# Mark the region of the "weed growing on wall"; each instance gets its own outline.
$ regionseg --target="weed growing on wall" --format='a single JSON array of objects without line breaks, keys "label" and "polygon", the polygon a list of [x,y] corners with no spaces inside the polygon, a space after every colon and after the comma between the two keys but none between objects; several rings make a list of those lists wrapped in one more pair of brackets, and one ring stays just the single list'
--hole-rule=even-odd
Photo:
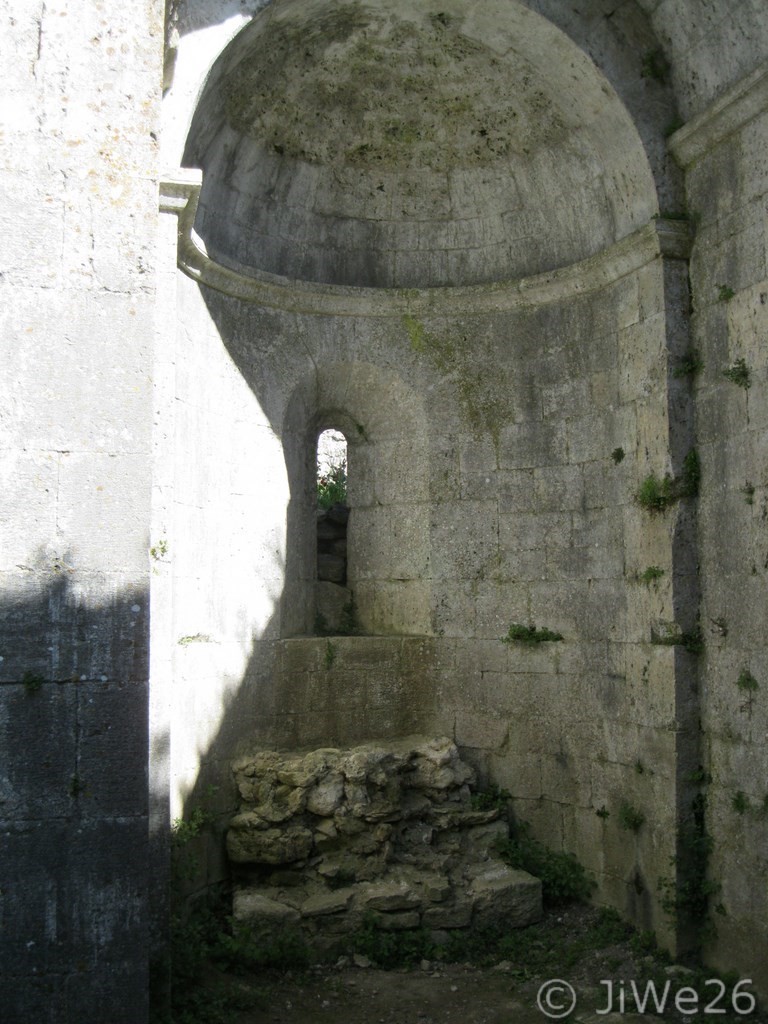
[{"label": "weed growing on wall", "polygon": [[[671,858],[671,863],[678,868],[677,884],[671,879],[664,877],[659,880],[662,909],[672,918],[688,925],[702,941],[713,934],[714,926],[711,917],[711,909],[723,913],[722,905],[711,906],[714,897],[720,893],[721,885],[708,877],[710,856],[713,848],[713,841],[706,827],[706,794],[701,790],[691,801],[690,810],[680,830],[679,854]],[[710,781],[710,776],[701,769],[703,786]]]},{"label": "weed growing on wall", "polygon": [[730,381],[740,387],[748,390],[751,386],[751,372],[744,358],[739,358],[727,369],[723,371],[723,375]]},{"label": "weed growing on wall", "polygon": [[718,301],[723,302],[729,302],[734,297],[736,293],[730,286],[724,284],[718,285]]},{"label": "weed growing on wall", "polygon": [[34,694],[40,690],[45,680],[41,675],[26,671],[23,675],[21,681],[27,694]]},{"label": "weed growing on wall", "polygon": [[690,349],[682,358],[672,374],[673,378],[694,377],[703,369],[704,365],[698,351],[694,349]]},{"label": "weed growing on wall", "polygon": [[732,807],[735,812],[741,815],[748,811],[750,807],[749,801],[746,795],[743,791],[737,791],[732,798]]},{"label": "weed growing on wall", "polygon": [[625,456],[625,450],[621,447],[617,447],[612,451],[611,456],[615,464],[619,464],[624,460]]},{"label": "weed growing on wall", "polygon": [[530,834],[530,826],[524,822],[517,822],[512,835],[508,840],[500,840],[495,847],[502,859],[513,868],[525,870],[542,881],[542,896],[545,904],[550,906],[566,904],[570,902],[588,900],[596,884],[573,854],[553,851],[535,839]]},{"label": "weed growing on wall", "polygon": [[743,669],[736,682],[738,687],[743,690],[753,691],[759,688],[758,682],[749,670]]},{"label": "weed growing on wall", "polygon": [[637,833],[645,822],[645,815],[626,801],[619,806],[618,817],[619,825],[623,830]]},{"label": "weed growing on wall", "polygon": [[508,644],[518,644],[526,646],[534,646],[541,643],[563,641],[563,635],[553,631],[545,627],[539,628],[532,624],[527,626],[520,623],[512,623],[506,636],[501,638],[502,642]]},{"label": "weed growing on wall", "polygon": [[748,480],[745,485],[741,490],[741,492],[744,496],[745,503],[749,505],[755,504],[754,503],[755,486]]},{"label": "weed growing on wall", "polygon": [[471,798],[471,805],[473,809],[481,811],[496,810],[504,817],[508,809],[511,798],[511,794],[505,789],[492,785],[488,789],[472,793]]},{"label": "weed growing on wall", "polygon": [[166,539],[161,539],[149,549],[150,556],[157,561],[162,560],[168,553],[168,543]]},{"label": "weed growing on wall", "polygon": [[645,52],[642,57],[641,72],[641,77],[653,80],[663,84],[666,82],[670,69],[669,64],[663,51],[660,47]]},{"label": "weed growing on wall", "polygon": [[703,634],[699,628],[689,631],[671,632],[667,634],[662,634],[652,633],[651,643],[657,646],[679,646],[686,650],[689,654],[698,655],[703,653],[705,645]]},{"label": "weed growing on wall", "polygon": [[701,477],[701,467],[699,455],[695,449],[691,449],[684,458],[681,478],[679,484],[679,493],[681,497],[696,497],[699,492]]},{"label": "weed growing on wall", "polygon": [[659,513],[664,511],[675,502],[676,498],[673,479],[668,475],[661,478],[652,473],[642,482],[636,493],[636,501],[643,509],[651,513]]},{"label": "weed growing on wall", "polygon": [[646,568],[643,572],[638,574],[636,578],[638,582],[646,585],[650,585],[656,582],[665,575],[665,570],[657,566],[653,565]]}]

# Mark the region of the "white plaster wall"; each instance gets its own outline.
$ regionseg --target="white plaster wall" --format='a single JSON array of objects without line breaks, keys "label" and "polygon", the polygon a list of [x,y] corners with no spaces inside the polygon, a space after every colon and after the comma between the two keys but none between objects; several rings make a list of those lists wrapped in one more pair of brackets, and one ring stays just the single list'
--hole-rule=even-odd
[{"label": "white plaster wall", "polygon": [[[4,67],[0,141],[0,288],[3,406],[0,422],[0,466],[5,508],[0,519],[0,767],[4,956],[0,971],[0,1005],[9,1020],[101,1022],[107,1004],[113,1021],[134,1024],[146,1019],[149,933],[147,746],[151,387],[155,300],[155,236],[157,220],[157,148],[163,32],[161,3],[150,0],[124,6],[101,2],[73,5],[62,0],[20,3],[0,2],[0,49]],[[32,676],[38,689],[23,686]]]},{"label": "white plaster wall", "polygon": [[[233,694],[248,684],[250,662],[259,641],[277,634],[276,617],[284,580],[287,481],[282,446],[257,401],[224,346],[196,285],[179,277],[179,329],[173,341],[175,348],[174,417],[173,434],[162,440],[157,456],[160,466],[173,467],[174,491],[168,510],[167,555],[171,565],[173,613],[168,635],[171,651],[173,726],[172,743],[172,816],[178,816],[199,778],[201,760],[217,758],[217,736]],[[253,716],[257,715],[258,696],[253,694]]]}]

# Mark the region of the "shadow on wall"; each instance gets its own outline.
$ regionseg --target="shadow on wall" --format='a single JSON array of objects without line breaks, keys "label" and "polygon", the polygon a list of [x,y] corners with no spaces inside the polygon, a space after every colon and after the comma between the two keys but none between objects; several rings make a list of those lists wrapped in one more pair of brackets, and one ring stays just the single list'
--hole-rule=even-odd
[{"label": "shadow on wall", "polygon": [[[144,1019],[147,1011],[147,951],[151,929],[149,904],[165,905],[163,868],[166,836],[156,835],[153,850],[148,834],[148,598],[145,591],[117,591],[105,600],[103,577],[90,585],[101,598],[89,600],[87,583],[68,566],[66,557],[46,572],[29,571],[14,594],[5,593],[0,601],[0,744],[3,754],[0,776],[0,864],[3,955],[0,965],[0,1002],[3,1020],[49,1022],[66,1020],[102,1024],[106,1005],[111,1023],[128,1024]],[[167,794],[156,794],[161,806]]]}]

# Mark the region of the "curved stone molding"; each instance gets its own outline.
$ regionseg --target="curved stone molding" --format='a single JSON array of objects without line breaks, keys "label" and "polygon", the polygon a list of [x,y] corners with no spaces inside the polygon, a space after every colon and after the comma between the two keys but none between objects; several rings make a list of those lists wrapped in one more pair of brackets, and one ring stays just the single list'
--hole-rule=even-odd
[{"label": "curved stone molding", "polygon": [[660,256],[676,259],[688,259],[692,238],[688,222],[658,218],[597,255],[568,266],[530,277],[485,285],[420,289],[384,289],[320,284],[291,279],[219,262],[211,258],[193,229],[202,182],[202,171],[183,169],[163,178],[160,185],[160,210],[178,215],[178,267],[194,281],[243,301],[291,312],[321,315],[391,317],[435,311],[449,315],[464,312],[495,312],[522,306],[536,306],[563,300],[599,289],[636,271]]},{"label": "curved stone molding", "polygon": [[695,117],[671,136],[668,143],[670,151],[681,166],[687,168],[753,119],[768,109],[768,61],[738,83],[707,109]]}]

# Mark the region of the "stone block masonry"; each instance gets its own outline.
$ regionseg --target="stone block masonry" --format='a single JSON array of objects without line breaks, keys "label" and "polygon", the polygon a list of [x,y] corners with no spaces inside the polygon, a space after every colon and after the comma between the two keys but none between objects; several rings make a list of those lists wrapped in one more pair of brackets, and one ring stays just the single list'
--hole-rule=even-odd
[{"label": "stone block masonry", "polygon": [[264,934],[289,925],[301,930],[316,948],[331,948],[342,936],[373,920],[384,931],[423,927],[434,931],[468,927],[523,927],[541,917],[541,883],[526,872],[511,869],[497,858],[495,843],[508,837],[508,826],[498,808],[478,809],[470,793],[476,777],[450,739],[415,736],[395,741],[371,742],[344,750],[328,748],[301,754],[263,751],[235,762],[233,772],[242,803],[227,833],[227,849],[237,879],[233,907],[235,919]]},{"label": "stone block masonry", "polygon": [[151,877],[160,878],[160,907],[164,879],[150,870],[148,693],[150,464],[152,420],[151,348],[154,335],[157,168],[163,32],[162,3],[148,0],[130,5],[0,0],[0,46],[4,60],[0,168],[0,223],[5,241],[0,259],[1,340],[5,410],[0,419],[0,460],[5,502],[0,524],[0,966],[0,1017],[4,1024],[143,1024],[148,1013]]}]

